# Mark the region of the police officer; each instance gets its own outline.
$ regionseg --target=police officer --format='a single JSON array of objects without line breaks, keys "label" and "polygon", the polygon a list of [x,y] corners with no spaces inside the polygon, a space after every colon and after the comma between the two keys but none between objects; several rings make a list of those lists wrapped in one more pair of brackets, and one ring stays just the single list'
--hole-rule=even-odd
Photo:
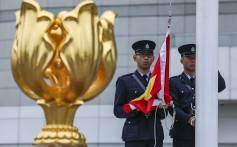
[{"label": "police officer", "polygon": [[[186,44],[179,47],[178,50],[181,55],[181,59],[180,61],[183,66],[184,70],[182,74],[177,76],[171,77],[170,80],[170,95],[172,96],[175,107],[175,112],[176,112],[174,125],[171,131],[170,130],[170,135],[173,139],[173,147],[195,147],[195,82],[196,56],[195,58],[196,50],[196,45],[194,44]],[[224,80],[218,71],[218,92],[220,92],[225,89],[226,85]]]},{"label": "police officer", "polygon": [[[140,110],[136,109],[131,112],[127,113],[123,110],[123,106],[143,94],[148,83],[149,77],[151,76],[150,67],[154,60],[153,50],[154,50],[156,45],[153,41],[147,40],[140,40],[142,41],[135,42],[132,46],[135,52],[133,56],[133,60],[137,63],[137,70],[133,73],[127,74],[122,76],[117,79],[114,106],[114,115],[118,118],[126,118],[123,129],[122,134],[122,138],[125,143],[125,147],[154,147],[155,142],[157,147],[163,147],[164,132],[160,120],[164,119],[165,115],[163,109],[158,109],[156,116],[156,122],[155,119],[155,112],[151,112],[150,114],[146,115],[142,112]],[[156,127],[154,130],[154,121]],[[154,131],[156,131],[156,135],[154,135]],[[156,136],[156,142],[154,141]]]}]

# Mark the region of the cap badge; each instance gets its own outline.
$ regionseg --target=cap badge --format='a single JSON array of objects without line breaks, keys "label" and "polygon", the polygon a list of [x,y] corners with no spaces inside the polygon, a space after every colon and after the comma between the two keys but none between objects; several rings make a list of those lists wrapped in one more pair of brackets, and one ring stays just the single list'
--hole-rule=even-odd
[{"label": "cap badge", "polygon": [[149,49],[149,44],[146,44],[145,48],[148,49]]},{"label": "cap badge", "polygon": [[191,49],[192,52],[195,52],[195,48],[193,46]]}]

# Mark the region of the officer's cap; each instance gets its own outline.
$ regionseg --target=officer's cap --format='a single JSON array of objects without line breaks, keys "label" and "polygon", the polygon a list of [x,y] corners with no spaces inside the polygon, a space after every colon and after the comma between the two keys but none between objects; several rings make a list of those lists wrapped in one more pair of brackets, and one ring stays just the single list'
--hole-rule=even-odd
[{"label": "officer's cap", "polygon": [[134,48],[135,53],[144,52],[152,53],[153,55],[153,50],[154,50],[156,46],[155,42],[148,40],[142,40],[135,42],[132,46],[133,50]]},{"label": "officer's cap", "polygon": [[178,49],[178,50],[181,55],[181,57],[185,56],[194,55],[196,54],[196,44],[187,44],[180,46]]}]

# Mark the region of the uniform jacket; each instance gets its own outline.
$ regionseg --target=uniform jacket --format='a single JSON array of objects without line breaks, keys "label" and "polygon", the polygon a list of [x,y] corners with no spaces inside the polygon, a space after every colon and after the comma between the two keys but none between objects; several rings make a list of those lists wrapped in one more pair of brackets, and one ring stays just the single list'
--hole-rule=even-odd
[{"label": "uniform jacket", "polygon": [[[134,71],[136,72],[132,73],[119,77],[116,83],[115,101],[114,104],[114,115],[118,118],[126,118],[123,129],[122,134],[122,139],[125,141],[146,140],[154,140],[154,121],[155,115],[153,111],[149,116],[145,116],[143,112],[139,111],[133,111],[129,113],[124,112],[123,107],[123,105],[128,103],[132,100],[138,97],[144,93],[144,91],[134,78],[132,75],[135,74],[145,86],[146,88],[146,81],[142,77],[138,71]],[[165,118],[163,117],[165,117],[163,109],[158,109],[157,113],[156,126],[156,138],[162,140],[164,139],[164,135],[162,126],[160,120]]]},{"label": "uniform jacket", "polygon": [[[171,137],[178,139],[195,139],[195,128],[191,126],[188,122],[188,121],[190,117],[195,115],[195,111],[191,108],[195,108],[195,79],[193,86],[185,73],[181,73],[183,74],[170,78],[170,94],[173,99],[173,100],[175,107],[176,114],[175,119],[174,126],[170,133]],[[223,78],[218,71],[218,92],[220,92],[225,89],[225,82]],[[187,88],[189,87],[186,85],[188,85],[192,88]]]}]

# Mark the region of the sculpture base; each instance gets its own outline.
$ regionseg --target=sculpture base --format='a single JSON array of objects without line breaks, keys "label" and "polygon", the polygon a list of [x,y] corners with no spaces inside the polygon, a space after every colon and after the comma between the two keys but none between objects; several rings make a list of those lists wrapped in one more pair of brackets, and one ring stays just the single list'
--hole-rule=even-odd
[{"label": "sculpture base", "polygon": [[35,140],[33,144],[34,146],[43,147],[87,147],[85,140],[86,142],[86,140],[83,134],[79,132],[78,133],[78,129],[69,125],[46,125],[42,130],[40,133],[38,133],[34,140]]}]

